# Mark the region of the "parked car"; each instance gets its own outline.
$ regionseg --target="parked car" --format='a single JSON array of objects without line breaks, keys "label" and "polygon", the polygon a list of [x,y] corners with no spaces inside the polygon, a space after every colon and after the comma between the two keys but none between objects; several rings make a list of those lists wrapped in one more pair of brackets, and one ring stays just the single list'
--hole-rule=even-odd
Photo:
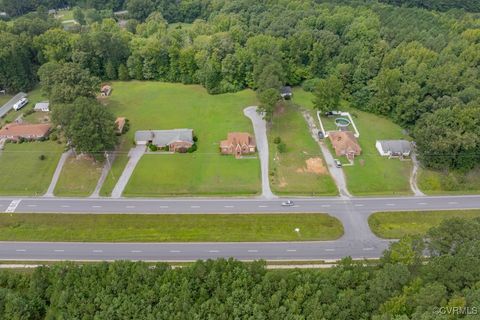
[{"label": "parked car", "polygon": [[13,109],[16,111],[20,110],[22,108],[28,103],[28,99],[27,98],[24,98],[20,99],[15,105],[14,103]]},{"label": "parked car", "polygon": [[341,168],[342,167],[342,163],[337,159],[334,159],[335,166],[338,168]]},{"label": "parked car", "polygon": [[282,202],[282,206],[294,206],[294,202],[290,200],[286,200],[288,201]]},{"label": "parked car", "polygon": [[322,131],[318,131],[318,138],[320,139],[324,139],[324,133]]}]

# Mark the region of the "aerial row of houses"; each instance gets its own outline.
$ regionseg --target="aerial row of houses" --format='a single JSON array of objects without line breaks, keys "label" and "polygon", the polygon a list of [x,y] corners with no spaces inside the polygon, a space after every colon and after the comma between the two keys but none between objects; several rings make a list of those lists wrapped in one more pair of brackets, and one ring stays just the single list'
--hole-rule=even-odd
[{"label": "aerial row of houses", "polygon": [[[193,129],[174,129],[172,130],[141,130],[135,132],[135,143],[138,145],[147,145],[152,144],[161,149],[167,148],[171,152],[185,153],[195,142]],[[244,155],[251,154],[256,152],[256,146],[255,139],[251,134],[244,132],[231,132],[227,134],[227,139],[220,142],[220,154],[233,155],[238,158]]]}]

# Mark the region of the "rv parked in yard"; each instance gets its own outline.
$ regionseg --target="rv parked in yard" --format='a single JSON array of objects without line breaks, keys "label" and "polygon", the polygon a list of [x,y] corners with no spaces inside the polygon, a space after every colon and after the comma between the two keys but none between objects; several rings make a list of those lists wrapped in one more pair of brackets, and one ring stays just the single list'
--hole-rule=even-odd
[{"label": "rv parked in yard", "polygon": [[24,98],[20,99],[15,105],[14,103],[13,109],[16,111],[20,110],[22,108],[28,103],[28,99],[27,98]]}]

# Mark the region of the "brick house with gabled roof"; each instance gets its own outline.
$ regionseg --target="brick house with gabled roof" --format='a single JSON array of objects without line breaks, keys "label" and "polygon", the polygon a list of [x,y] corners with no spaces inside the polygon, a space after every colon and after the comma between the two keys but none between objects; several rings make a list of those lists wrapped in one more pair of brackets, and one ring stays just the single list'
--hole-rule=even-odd
[{"label": "brick house with gabled roof", "polygon": [[36,140],[46,138],[51,129],[51,124],[26,124],[12,123],[4,126],[0,131],[0,139],[5,139],[13,141],[18,141],[21,139],[32,140]]},{"label": "brick house with gabled roof", "polygon": [[331,142],[337,156],[346,156],[349,160],[353,160],[355,156],[361,155],[362,150],[357,140],[352,131],[329,131],[329,138]]},{"label": "brick house with gabled roof", "polygon": [[245,154],[250,154],[256,152],[256,143],[254,137],[248,133],[242,132],[229,132],[227,138],[227,139],[220,142],[220,152],[223,154],[231,154],[238,158]]}]

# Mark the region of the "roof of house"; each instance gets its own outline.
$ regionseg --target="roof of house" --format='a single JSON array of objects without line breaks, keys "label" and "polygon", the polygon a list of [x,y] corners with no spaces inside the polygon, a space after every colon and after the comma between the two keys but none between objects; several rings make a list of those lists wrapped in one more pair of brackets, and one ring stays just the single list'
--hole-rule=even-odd
[{"label": "roof of house", "polygon": [[381,146],[383,150],[383,151],[387,152],[398,153],[407,153],[411,152],[412,147],[411,142],[410,142],[406,140],[377,140],[378,144],[379,142]]},{"label": "roof of house", "polygon": [[158,146],[165,146],[177,141],[181,141],[188,142],[193,144],[193,129],[174,129],[172,130],[143,130],[135,132],[135,141],[152,141],[152,143]]},{"label": "roof of house", "polygon": [[34,109],[35,110],[40,110],[49,109],[49,103],[48,101],[46,102],[40,102],[35,104]]},{"label": "roof of house", "polygon": [[292,94],[292,88],[289,86],[285,86],[281,88],[281,93],[284,94]]},{"label": "roof of house", "polygon": [[12,123],[4,126],[0,131],[0,136],[17,137],[33,137],[31,136],[41,137],[47,135],[47,134],[51,128],[51,124],[24,124]]},{"label": "roof of house", "polygon": [[354,132],[348,131],[331,131],[327,134],[329,134],[329,138],[333,146],[336,151],[337,155],[341,155],[343,153],[348,153],[361,154],[361,148],[356,138],[353,133]]},{"label": "roof of house", "polygon": [[220,142],[220,146],[223,147],[228,147],[231,145],[251,145],[255,146],[255,140],[253,136],[248,133],[244,132],[232,132],[228,133],[227,139]]}]

